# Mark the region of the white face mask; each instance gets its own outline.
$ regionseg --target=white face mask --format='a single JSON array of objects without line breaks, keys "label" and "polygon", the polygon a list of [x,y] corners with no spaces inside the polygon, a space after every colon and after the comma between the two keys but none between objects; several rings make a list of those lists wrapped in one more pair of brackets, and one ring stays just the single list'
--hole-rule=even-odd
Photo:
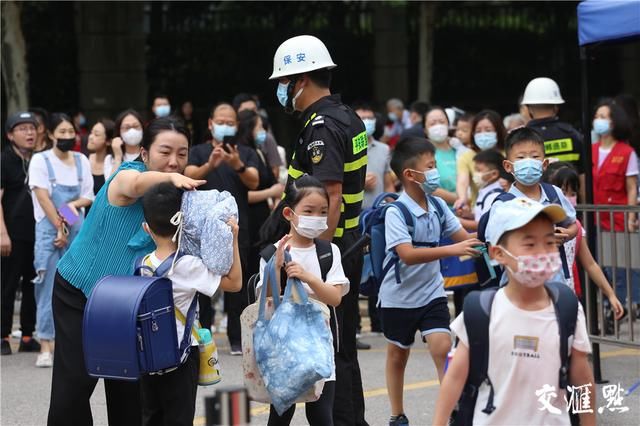
[{"label": "white face mask", "polygon": [[298,223],[297,227],[292,221],[291,223],[294,228],[298,234],[302,236],[310,239],[314,239],[320,236],[322,233],[328,229],[327,220],[327,216],[311,216],[299,215],[293,212],[298,218]]},{"label": "white face mask", "polygon": [[143,135],[143,131],[133,128],[131,128],[121,135],[122,139],[124,143],[130,146],[137,146],[142,140]]},{"label": "white face mask", "polygon": [[447,139],[448,135],[448,129],[447,125],[443,124],[436,124],[428,127],[428,139],[435,143],[442,143]]}]

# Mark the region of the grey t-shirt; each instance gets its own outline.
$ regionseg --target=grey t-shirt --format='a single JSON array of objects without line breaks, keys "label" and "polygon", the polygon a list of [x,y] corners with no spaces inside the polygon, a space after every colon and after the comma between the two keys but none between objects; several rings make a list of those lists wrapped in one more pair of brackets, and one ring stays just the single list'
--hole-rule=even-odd
[{"label": "grey t-shirt", "polygon": [[374,190],[365,190],[362,206],[363,209],[371,207],[376,197],[384,191],[384,178],[386,173],[390,172],[390,151],[389,146],[383,143],[374,140],[369,143],[367,155],[368,159],[366,172],[375,174],[377,180]]}]

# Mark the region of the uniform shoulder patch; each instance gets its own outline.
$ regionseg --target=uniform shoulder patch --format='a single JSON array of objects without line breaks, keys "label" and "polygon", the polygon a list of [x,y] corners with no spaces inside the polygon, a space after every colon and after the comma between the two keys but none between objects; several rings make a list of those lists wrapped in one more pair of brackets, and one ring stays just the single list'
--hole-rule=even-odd
[{"label": "uniform shoulder patch", "polygon": [[321,162],[324,157],[325,151],[325,145],[324,141],[320,140],[316,140],[311,142],[307,146],[307,150],[312,163],[317,164]]},{"label": "uniform shoulder patch", "polygon": [[314,126],[324,124],[324,116],[320,115],[318,115],[311,121],[311,125]]}]

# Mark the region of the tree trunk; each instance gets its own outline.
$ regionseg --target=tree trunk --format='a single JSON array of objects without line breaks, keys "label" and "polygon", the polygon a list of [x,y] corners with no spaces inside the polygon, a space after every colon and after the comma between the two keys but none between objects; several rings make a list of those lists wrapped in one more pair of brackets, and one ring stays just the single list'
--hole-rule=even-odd
[{"label": "tree trunk", "polygon": [[433,72],[433,49],[434,29],[436,6],[436,2],[420,2],[419,36],[418,91],[418,99],[422,101],[430,102],[431,98],[432,89],[431,85]]},{"label": "tree trunk", "polygon": [[15,1],[3,1],[1,5],[2,37],[2,47],[1,51],[2,63],[1,67],[2,75],[5,85],[7,112],[11,114],[28,108],[28,72],[26,60],[26,47],[21,26],[21,14],[20,5]]}]

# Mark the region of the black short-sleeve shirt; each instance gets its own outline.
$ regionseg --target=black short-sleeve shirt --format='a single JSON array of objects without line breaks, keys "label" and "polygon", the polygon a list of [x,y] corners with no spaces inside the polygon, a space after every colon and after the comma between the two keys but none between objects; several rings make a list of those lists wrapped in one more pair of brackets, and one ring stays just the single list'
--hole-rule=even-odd
[{"label": "black short-sleeve shirt", "polygon": [[3,190],[2,203],[5,223],[11,240],[17,240],[31,242],[35,241],[35,222],[31,194],[29,190],[27,174],[29,165],[28,161],[22,159],[14,150],[11,145],[7,145],[1,154],[1,174],[0,183]]},{"label": "black short-sleeve shirt", "polygon": [[[239,241],[240,245],[247,246],[249,243],[249,226],[248,222],[249,218],[247,214],[249,210],[248,197],[248,189],[242,182],[238,175],[230,166],[225,163],[221,163],[217,168],[209,172],[204,178],[207,182],[198,189],[207,190],[215,189],[221,191],[228,191],[235,199],[238,206],[239,213],[238,224],[240,229],[239,236]],[[207,162],[213,150],[213,144],[209,142],[193,146],[190,151],[188,165],[201,166]],[[238,145],[240,159],[247,168],[251,167],[259,169],[259,160],[257,154],[252,148],[242,145]]]}]

